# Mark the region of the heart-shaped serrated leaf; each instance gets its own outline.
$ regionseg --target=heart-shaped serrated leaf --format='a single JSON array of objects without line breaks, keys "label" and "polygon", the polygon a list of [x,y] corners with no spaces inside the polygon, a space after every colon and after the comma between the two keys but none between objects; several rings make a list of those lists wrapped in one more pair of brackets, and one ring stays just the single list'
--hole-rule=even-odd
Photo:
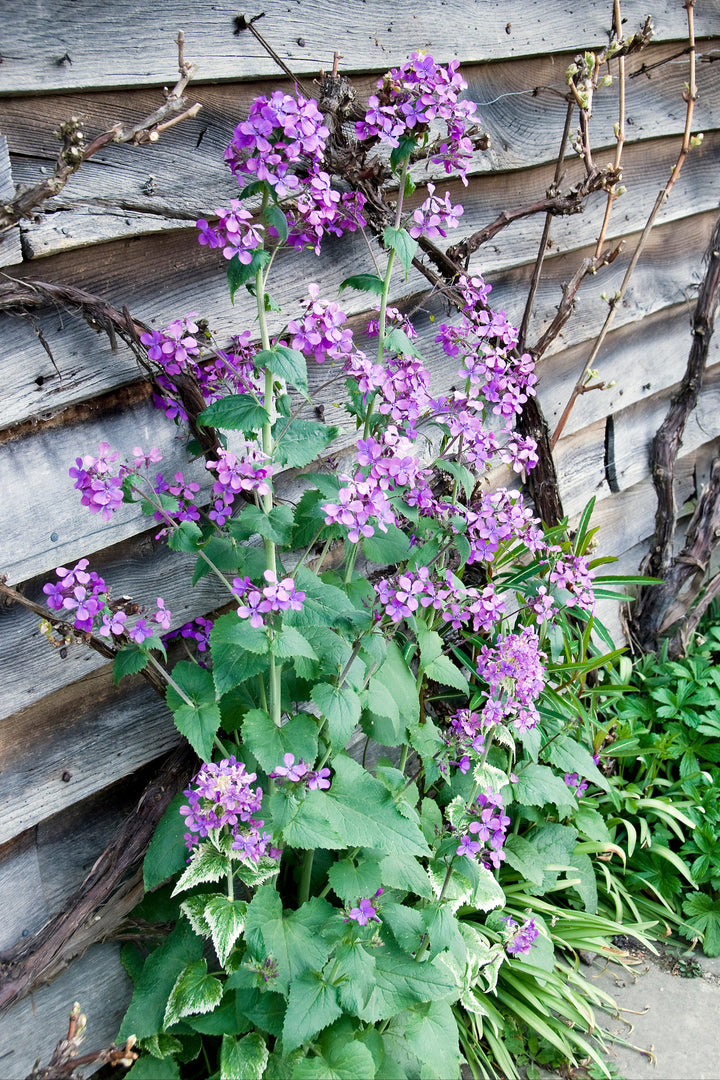
[{"label": "heart-shaped serrated leaf", "polygon": [[220,981],[207,973],[207,961],[203,958],[191,964],[179,975],[171,992],[164,1015],[163,1026],[165,1030],[186,1015],[211,1013],[222,999],[223,987]]},{"label": "heart-shaped serrated leaf", "polygon": [[180,878],[172,894],[174,896],[198,884],[209,882],[216,882],[229,873],[231,863],[229,856],[219,851],[208,843],[195,849],[189,865]]}]

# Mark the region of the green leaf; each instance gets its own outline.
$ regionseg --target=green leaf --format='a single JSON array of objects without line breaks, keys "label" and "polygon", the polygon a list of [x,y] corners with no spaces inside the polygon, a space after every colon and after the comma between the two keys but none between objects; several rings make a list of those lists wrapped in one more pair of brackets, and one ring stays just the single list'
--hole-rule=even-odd
[{"label": "green leaf", "polygon": [[430,853],[419,827],[401,815],[396,807],[392,796],[383,785],[352,759],[339,755],[334,761],[335,776],[331,789],[326,795],[333,809],[333,822],[346,840],[348,846],[369,846],[379,848],[382,852],[424,856]]},{"label": "green leaf", "polygon": [[248,434],[258,431],[270,421],[269,412],[249,394],[237,394],[227,396],[213,403],[200,413],[197,419],[198,425],[218,428],[222,430],[239,431]]},{"label": "green leaf", "polygon": [[281,727],[276,726],[267,712],[263,710],[251,710],[245,715],[242,726],[242,742],[249,747],[263,769],[269,773],[277,765],[282,764],[285,753],[292,753],[298,761],[301,757],[306,763],[313,763],[317,755],[318,735],[318,724],[311,716],[300,714],[295,715]]},{"label": "green leaf", "polygon": [[604,818],[598,811],[581,803],[573,818],[573,822],[579,831],[591,840],[599,842],[610,842],[612,838]]},{"label": "green leaf", "polygon": [[344,747],[360,719],[361,713],[361,704],[357,693],[346,685],[341,688],[325,683],[319,683],[312,688],[311,698],[327,721],[327,730],[334,750]]},{"label": "green leaf", "polygon": [[372,952],[368,952],[359,942],[341,944],[336,948],[335,955],[339,999],[344,1009],[353,1014],[357,1014],[367,1005],[374,983],[375,958]]},{"label": "green leaf", "polygon": [[262,1080],[269,1055],[268,1049],[265,1042],[258,1033],[252,1032],[238,1039],[226,1034],[223,1035],[220,1056],[220,1080]]},{"label": "green leaf", "polygon": [[203,1014],[212,1012],[219,1003],[223,995],[223,987],[220,981],[207,973],[207,961],[203,958],[188,965],[178,977],[169,996],[163,1022],[164,1029],[168,1028],[185,1016],[198,1013]]},{"label": "green leaf", "polygon": [[[241,620],[234,611],[219,617],[215,622],[210,637],[213,660],[213,671],[212,675],[217,692],[220,696],[264,670],[267,665],[267,657],[256,650],[260,648],[264,638],[266,647],[267,641],[264,629],[250,627],[248,620]],[[257,629],[257,634],[250,633]]]},{"label": "green leaf", "polygon": [[328,880],[337,896],[346,903],[373,896],[382,883],[380,864],[377,859],[362,854],[357,865],[354,859],[347,858],[333,864],[328,874]]},{"label": "green leaf", "polygon": [[594,761],[590,751],[580,744],[574,738],[561,736],[560,738],[550,743],[546,751],[551,762],[558,768],[565,772],[576,773],[592,782],[605,791],[609,791],[609,784],[607,779],[600,771]]},{"label": "green leaf", "polygon": [[288,233],[288,226],[287,219],[280,207],[274,204],[270,204],[265,207],[262,216],[267,225],[273,228],[277,231],[280,241],[283,242],[287,239]]},{"label": "green leaf", "polygon": [[211,930],[212,941],[221,965],[225,965],[227,958],[236,941],[244,929],[247,905],[245,901],[232,901],[225,895],[219,894],[212,897],[205,906],[204,917]]},{"label": "green leaf", "polygon": [[245,936],[255,955],[264,956],[271,953],[278,963],[279,977],[285,987],[300,974],[310,969],[321,970],[328,957],[330,948],[320,935],[319,930],[332,912],[331,906],[319,898],[315,898],[287,916],[283,912],[281,899],[273,885],[263,885],[256,893],[247,910]]},{"label": "green leaf", "polygon": [[384,344],[386,352],[393,353],[404,356],[413,356],[421,359],[421,355],[415,347],[412,342],[404,331],[398,327],[394,327],[385,334]]},{"label": "green leaf", "polygon": [[450,1004],[445,1001],[434,1001],[418,1005],[397,1017],[391,1022],[391,1028],[395,1027],[412,1048],[413,1052],[423,1064],[422,1077],[432,1076],[440,1077],[444,1080],[460,1080],[460,1059],[458,1029]]},{"label": "green leaf", "polygon": [[192,854],[190,862],[174,889],[172,895],[174,896],[198,884],[209,882],[216,882],[227,876],[231,865],[229,857],[218,851],[208,842],[195,848]]},{"label": "green leaf", "polygon": [[214,738],[220,726],[220,710],[215,701],[215,686],[212,675],[209,671],[190,661],[182,661],[173,667],[172,676],[174,681],[190,702],[190,705],[171,684],[166,690],[166,701],[173,714],[176,727],[186,737],[202,760],[210,760]]},{"label": "green leaf", "polygon": [[254,505],[246,505],[238,516],[229,523],[229,530],[232,536],[238,540],[245,540],[256,534],[268,539],[277,544],[284,545],[289,543],[293,527],[293,517],[291,509],[287,506],[282,505],[274,507],[267,513],[262,509]]},{"label": "green leaf", "polygon": [[283,1027],[283,1050],[285,1055],[314,1037],[317,1033],[332,1023],[343,1013],[338,1003],[336,988],[325,982],[322,973],[307,971],[294,980],[290,988],[288,1007]]},{"label": "green leaf", "polygon": [[468,693],[468,680],[456,665],[447,656],[441,655],[434,660],[424,669],[427,677],[443,685],[450,686],[464,693]]},{"label": "green leaf", "polygon": [[416,139],[406,135],[400,138],[398,142],[398,146],[394,147],[391,152],[391,164],[393,169],[398,170],[398,168],[405,160],[409,158],[416,148],[417,144]]},{"label": "green leaf", "polygon": [[406,954],[416,955],[421,946],[426,932],[426,928],[421,911],[409,906],[386,899],[383,905],[382,912],[382,921],[389,926],[397,943]]},{"label": "green leaf", "polygon": [[362,549],[366,558],[371,562],[383,565],[388,565],[402,562],[408,557],[410,550],[410,539],[403,531],[393,524],[388,524],[386,532],[376,531],[374,536],[363,539]]},{"label": "green leaf", "polygon": [[273,644],[273,652],[278,659],[295,659],[299,657],[317,661],[317,655],[307,637],[292,627],[283,627]]},{"label": "green leaf", "polygon": [[714,900],[705,893],[696,893],[683,903],[683,910],[688,917],[688,926],[703,933],[703,947],[707,956],[714,957],[720,955],[720,900]]},{"label": "green leaf", "polygon": [[274,456],[274,460],[277,465],[284,465],[294,468],[301,468],[315,460],[334,440],[338,434],[338,428],[310,420],[302,419],[292,419],[289,424],[285,421],[278,421],[273,430],[273,435],[276,441]]},{"label": "green leaf", "polygon": [[363,717],[363,730],[379,743],[386,746],[394,746],[401,742],[405,725],[401,717],[398,705],[393,695],[384,683],[377,676],[372,676],[369,681],[365,697],[365,713]]},{"label": "green leaf", "polygon": [[383,294],[384,282],[380,277],[376,275],[364,273],[365,274],[354,275],[344,280],[340,285],[338,291],[342,292],[346,287],[380,296]]},{"label": "green leaf", "polygon": [[129,1080],[180,1080],[179,1064],[172,1058],[160,1059],[147,1055],[143,1055],[134,1063],[132,1067],[125,1075]]},{"label": "green leaf", "polygon": [[375,985],[366,1006],[357,1014],[366,1022],[373,1023],[393,1016],[417,1002],[454,998],[459,991],[454,977],[448,967],[436,960],[420,963],[410,958],[396,946],[389,943],[375,952]]},{"label": "green leaf", "polygon": [[260,351],[254,358],[255,366],[259,369],[265,368],[307,394],[308,387],[307,376],[307,363],[303,353],[282,345],[276,345],[272,349]]},{"label": "green leaf", "polygon": [[185,868],[188,853],[183,836],[187,830],[184,817],[179,813],[179,808],[186,800],[182,792],[174,797],[157,825],[143,862],[143,875],[145,891],[150,892],[176,873]]},{"label": "green leaf", "polygon": [[416,722],[419,718],[419,703],[415,678],[409,668],[399,647],[394,641],[389,641],[385,660],[374,677],[388,689],[394,698],[398,707],[400,715],[406,724]]},{"label": "green leaf", "polygon": [[201,893],[199,894],[192,894],[185,899],[180,905],[180,909],[183,914],[188,920],[198,936],[210,938],[212,932],[210,927],[205,918],[205,906],[213,894],[207,893]]},{"label": "green leaf", "polygon": [[429,899],[432,895],[432,887],[427,873],[413,856],[396,854],[384,858],[380,864],[380,868],[382,883],[387,886],[414,893],[419,896]]},{"label": "green leaf", "polygon": [[552,803],[562,809],[571,809],[574,803],[574,799],[564,781],[554,773],[550,768],[536,764],[531,763],[523,766],[518,775],[518,781],[512,786],[513,798],[522,805],[543,806],[548,803]]},{"label": "green leaf", "polygon": [[525,879],[537,885],[542,886],[545,872],[546,860],[541,857],[536,847],[524,838],[518,835],[511,835],[506,840],[504,848],[508,865],[519,872]]},{"label": "green leaf", "polygon": [[203,538],[202,533],[196,522],[189,520],[185,520],[181,522],[170,531],[167,541],[168,547],[172,550],[188,553],[195,554],[200,546],[202,546]]},{"label": "green leaf", "polygon": [[405,229],[388,227],[383,232],[383,241],[386,247],[394,249],[405,271],[407,277],[414,257],[418,248],[418,244],[417,240],[413,239]]},{"label": "green leaf", "polygon": [[123,677],[141,672],[148,664],[148,653],[135,644],[129,644],[122,647],[118,652],[113,662],[113,681],[117,686]]},{"label": "green leaf", "polygon": [[328,802],[324,790],[309,791],[303,800],[284,792],[277,792],[272,795],[269,804],[275,831],[282,833],[283,840],[289,845],[304,850],[319,848],[334,850],[347,846],[347,842],[332,819],[332,807]]},{"label": "green leaf", "polygon": [[240,262],[238,255],[234,255],[228,264],[227,275],[231,302],[234,302],[234,297],[238,289],[243,285],[255,278],[257,273],[269,260],[269,253],[263,249],[256,249],[253,253],[250,263],[244,264]]},{"label": "green leaf", "polygon": [[467,500],[470,500],[476,481],[475,476],[466,467],[455,461],[440,460],[438,463],[439,468],[448,473],[461,485]]},{"label": "green leaf", "polygon": [[572,853],[571,864],[577,873],[568,870],[568,876],[575,879],[579,876],[580,882],[573,887],[581,897],[586,912],[593,914],[597,913],[598,895],[594,867],[588,855],[584,853]]},{"label": "green leaf", "polygon": [[294,1066],[291,1080],[375,1080],[376,1068],[370,1050],[360,1042],[352,1040],[348,1042],[331,1043],[321,1056],[303,1059]]},{"label": "green leaf", "polygon": [[306,597],[301,611],[289,611],[285,613],[284,624],[298,627],[313,626],[327,626],[337,629],[344,625],[354,626],[360,619],[365,620],[366,614],[358,611],[342,589],[324,582],[305,567],[301,566],[296,569],[294,576],[297,588],[305,592]]},{"label": "green leaf", "polygon": [[159,948],[155,949],[148,957],[136,985],[131,1003],[121,1025],[118,1041],[122,1042],[134,1034],[139,1041],[162,1031],[163,1017],[169,995],[178,976],[190,963],[198,959],[202,952],[202,943],[185,920],[181,920]]}]

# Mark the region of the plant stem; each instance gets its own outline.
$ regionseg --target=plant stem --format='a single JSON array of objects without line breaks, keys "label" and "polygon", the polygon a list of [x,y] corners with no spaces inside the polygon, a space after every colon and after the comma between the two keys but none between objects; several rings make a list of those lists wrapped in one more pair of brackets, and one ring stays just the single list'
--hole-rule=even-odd
[{"label": "plant stem", "polygon": [[310,888],[314,854],[314,849],[308,849],[305,853],[302,865],[301,877],[298,897],[300,907],[309,900]]},{"label": "plant stem", "polygon": [[227,894],[230,901],[234,901],[234,890],[233,873],[231,868],[227,874]]}]

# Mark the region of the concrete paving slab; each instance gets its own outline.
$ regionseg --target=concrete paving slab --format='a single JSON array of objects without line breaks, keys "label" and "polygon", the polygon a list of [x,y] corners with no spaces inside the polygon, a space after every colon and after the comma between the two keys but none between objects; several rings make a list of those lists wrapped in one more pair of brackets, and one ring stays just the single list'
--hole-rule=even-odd
[{"label": "concrete paving slab", "polygon": [[626,1080],[720,1080],[720,958],[710,959],[695,953],[688,957],[680,950],[664,948],[657,958],[645,950],[635,950],[636,965],[630,974],[613,964],[601,969],[597,960],[587,975],[615,998],[620,1009],[619,1018],[608,1018],[604,1027],[644,1050],[646,1054],[616,1045],[609,1047],[606,1061],[615,1075]]}]

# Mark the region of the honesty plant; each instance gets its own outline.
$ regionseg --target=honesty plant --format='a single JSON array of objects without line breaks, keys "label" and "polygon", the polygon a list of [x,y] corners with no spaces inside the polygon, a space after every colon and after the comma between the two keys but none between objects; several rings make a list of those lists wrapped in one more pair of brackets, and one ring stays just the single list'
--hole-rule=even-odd
[{"label": "honesty plant", "polygon": [[[124,953],[137,988],[122,1027],[171,1076],[270,1077],[454,1077],[478,1025],[457,1029],[458,1017],[487,1015],[499,972],[546,942],[552,971],[552,946],[541,917],[494,926],[485,919],[506,904],[498,873],[504,864],[536,876],[542,857],[564,865],[573,853],[534,847],[532,808],[551,803],[562,820],[573,814],[582,790],[561,773],[604,784],[590,753],[573,736],[587,672],[604,664],[591,642],[594,563],[588,560],[588,513],[571,544],[562,528],[546,534],[519,491],[480,489],[483,474],[502,463],[522,474],[536,463],[536,445],[512,427],[537,382],[530,354],[518,354],[516,329],[489,307],[490,287],[476,271],[457,277],[458,313],[433,334],[457,369],[457,389],[434,392],[411,317],[387,305],[396,261],[407,273],[421,237],[444,237],[463,213],[431,181],[418,208],[407,211],[411,157],[423,155],[465,180],[474,153],[470,132],[475,110],[456,67],[419,53],[383,78],[350,138],[391,147],[397,194],[394,223],[384,230],[385,273],[357,275],[341,285],[370,293],[368,334],[355,336],[338,301],[310,283],[308,298],[273,337],[269,329],[268,276],[281,247],[320,249],[326,236],[364,229],[362,193],[334,189],[326,165],[327,126],[316,102],[278,92],[256,100],[225,153],[241,191],[212,221],[198,220],[199,241],[226,257],[231,295],[244,286],[257,302],[257,330],[244,327],[227,347],[216,348],[194,312],[141,339],[157,372],[155,403],[180,425],[188,416],[174,378],[193,378],[208,405],[195,422],[223,433],[219,450],[207,454],[208,487],[155,472],[161,452],[137,447],[126,465],[106,443],[69,470],[85,506],[108,521],[123,501],[140,501],[174,551],[197,559],[195,579],[212,572],[227,590],[228,611],[176,628],[161,596],[152,614],[123,597],[119,602],[84,559],[45,588],[49,605],[85,633],[97,632],[117,645],[116,677],[154,665],[167,681],[167,705],[204,764],[159,828],[144,865],[149,891],[173,878],[148,916],[176,923],[147,959],[133,946]],[[346,375],[347,411],[357,435],[351,452],[334,427],[301,415],[313,365],[327,363]],[[283,469],[300,470],[302,489],[276,503],[276,484]],[[170,670],[156,655],[178,636],[189,654]],[[365,753],[349,755],[361,732]],[[522,822],[531,828],[530,840],[515,835]]]}]

